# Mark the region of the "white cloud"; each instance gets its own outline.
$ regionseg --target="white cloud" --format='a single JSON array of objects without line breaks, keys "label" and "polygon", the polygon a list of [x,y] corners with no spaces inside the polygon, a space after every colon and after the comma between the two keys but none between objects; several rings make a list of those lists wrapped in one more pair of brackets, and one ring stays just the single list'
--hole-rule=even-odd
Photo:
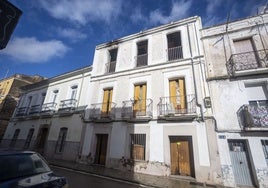
[{"label": "white cloud", "polygon": [[149,18],[149,22],[154,25],[155,24],[159,23],[161,24],[165,24],[169,22],[174,21],[187,17],[189,14],[190,9],[192,4],[192,0],[182,0],[178,1],[172,1],[172,8],[170,14],[166,16],[167,15],[163,15],[163,13],[158,9],[151,12]]},{"label": "white cloud", "polygon": [[122,11],[122,0],[60,0],[62,1],[49,0],[43,1],[45,0],[41,0],[39,1],[42,7],[52,16],[58,19],[60,19],[67,20],[71,22],[76,23],[83,25],[91,21],[103,21],[107,23],[109,23],[111,19],[119,15]]},{"label": "white cloud", "polygon": [[[212,15],[216,13],[217,13],[219,7],[223,5],[221,4],[225,1],[221,0],[205,0],[207,1],[206,14],[207,15]],[[226,1],[225,3],[227,3]]]},{"label": "white cloud", "polygon": [[28,63],[41,63],[46,62],[51,59],[55,57],[62,57],[69,49],[68,47],[64,45],[61,41],[56,40],[44,41],[38,41],[36,38],[33,37],[29,38],[14,38],[14,40],[10,41],[6,48],[0,53],[7,55],[16,60],[21,62]]},{"label": "white cloud", "polygon": [[62,28],[58,27],[57,29],[56,27],[56,31],[59,36],[62,37],[70,39],[73,42],[75,42],[86,39],[87,37],[87,35],[83,33],[78,30],[70,28]]}]

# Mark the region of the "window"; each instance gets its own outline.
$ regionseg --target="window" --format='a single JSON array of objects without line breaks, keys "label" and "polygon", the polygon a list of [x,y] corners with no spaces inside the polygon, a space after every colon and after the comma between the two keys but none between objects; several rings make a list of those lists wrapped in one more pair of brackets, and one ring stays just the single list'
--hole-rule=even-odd
[{"label": "window", "polygon": [[74,86],[72,86],[71,89],[71,95],[70,99],[76,99],[77,91],[78,86],[76,85]]},{"label": "window", "polygon": [[187,107],[186,106],[187,104],[186,99],[185,82],[184,78],[179,78],[177,79],[169,80],[169,87],[170,99],[170,103],[172,104],[172,108],[176,111],[174,112],[186,112]]},{"label": "window", "polygon": [[66,127],[62,128],[61,127],[60,131],[56,146],[56,153],[62,153],[63,151],[66,139],[68,128],[64,128]]},{"label": "window", "polygon": [[134,112],[133,110],[134,116],[139,115],[146,115],[146,89],[147,91],[146,83],[142,84],[136,85],[134,87]]},{"label": "window", "polygon": [[142,66],[143,66],[147,65],[148,53],[148,41],[146,41],[148,40],[137,43],[137,67]]},{"label": "window", "polygon": [[135,160],[145,160],[146,138],[146,134],[131,134],[130,137],[131,138],[130,143],[131,141],[130,154],[131,158]]},{"label": "window", "polygon": [[13,137],[10,144],[10,147],[14,147],[15,145],[20,132],[20,129],[16,129],[14,133]]},{"label": "window", "polygon": [[41,104],[43,104],[45,100],[46,94],[47,93],[42,93],[41,98]]},{"label": "window", "polygon": [[268,140],[261,140],[263,150],[267,165],[268,165]]},{"label": "window", "polygon": [[174,32],[176,33],[169,34],[167,35],[168,47],[168,61],[177,60],[177,59],[181,59],[183,58],[183,54],[181,40],[181,36],[180,32]]},{"label": "window", "polygon": [[28,133],[27,138],[24,145],[24,149],[28,149],[30,145],[31,141],[34,131],[33,127],[32,129],[30,129]]},{"label": "window", "polygon": [[259,100],[255,101],[249,101],[250,106],[261,107],[268,107],[268,100]]},{"label": "window", "polygon": [[32,100],[32,96],[29,96],[28,99],[27,103],[27,107],[30,107]]},{"label": "window", "polygon": [[118,49],[117,48],[109,50],[109,57],[110,55],[109,63],[107,65],[107,71],[108,73],[115,72],[116,65],[117,55]]},{"label": "window", "polygon": [[104,92],[103,98],[102,109],[101,113],[102,111],[102,116],[107,116],[111,110],[112,99],[113,89],[111,88],[109,89],[104,89],[103,93]]},{"label": "window", "polygon": [[56,101],[59,90],[54,90],[52,96],[52,102],[55,103]]}]

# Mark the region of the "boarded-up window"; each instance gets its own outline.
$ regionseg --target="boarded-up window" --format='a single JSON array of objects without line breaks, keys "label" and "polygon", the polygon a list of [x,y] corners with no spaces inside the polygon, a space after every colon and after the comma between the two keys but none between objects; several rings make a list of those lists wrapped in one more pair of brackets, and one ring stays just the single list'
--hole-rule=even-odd
[{"label": "boarded-up window", "polygon": [[186,111],[187,107],[186,95],[185,86],[185,82],[184,78],[179,78],[177,79],[173,79],[169,81],[169,86],[170,98],[170,102],[175,110],[176,113],[176,110],[182,110]]},{"label": "boarded-up window", "polygon": [[136,85],[134,87],[134,116],[139,115],[146,115],[146,89],[147,91],[146,83],[142,84]]},{"label": "boarded-up window", "polygon": [[145,160],[146,138],[146,134],[132,134],[130,135],[131,137],[131,151],[130,155],[132,159],[137,160]]},{"label": "boarded-up window", "polygon": [[104,89],[103,101],[102,106],[102,116],[108,115],[111,110],[112,100],[113,89],[111,88],[107,89]]},{"label": "boarded-up window", "polygon": [[64,148],[65,143],[67,135],[68,128],[64,128],[66,127],[60,129],[60,131],[59,136],[57,142],[56,149],[56,153],[62,153]]}]

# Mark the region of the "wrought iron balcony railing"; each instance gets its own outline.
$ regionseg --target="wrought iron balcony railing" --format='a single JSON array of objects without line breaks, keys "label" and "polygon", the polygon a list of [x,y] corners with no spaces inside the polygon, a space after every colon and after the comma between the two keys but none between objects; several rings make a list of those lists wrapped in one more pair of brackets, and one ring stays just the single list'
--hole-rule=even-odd
[{"label": "wrought iron balcony railing", "polygon": [[258,51],[252,51],[243,53],[235,54],[231,55],[231,56],[227,64],[228,73],[233,76],[237,74],[240,71],[255,70],[264,68],[268,68],[268,50],[260,50]]},{"label": "wrought iron balcony railing", "polygon": [[268,128],[268,106],[267,104],[262,106],[250,105],[243,105],[237,112],[240,123],[243,128],[251,128],[264,127]]},{"label": "wrought iron balcony railing", "polygon": [[52,102],[50,103],[46,103],[42,105],[41,112],[43,113],[50,112],[54,112],[56,109],[57,103]]},{"label": "wrought iron balcony railing", "polygon": [[153,100],[151,99],[145,99],[143,100],[133,100],[123,101],[122,112],[122,118],[127,119],[150,119],[152,118],[153,104]]},{"label": "wrought iron balcony railing", "polygon": [[75,99],[66,99],[68,100],[64,100],[60,101],[60,106],[58,110],[60,111],[61,110],[68,110],[76,108],[76,106],[77,100]]},{"label": "wrought iron balcony railing", "polygon": [[96,103],[91,105],[91,107],[89,117],[92,121],[93,120],[110,119],[111,120],[115,119],[115,111],[116,103],[112,102],[108,102],[110,103]]},{"label": "wrought iron balcony railing", "polygon": [[143,54],[141,55],[137,55],[136,58],[136,66],[138,67],[142,66],[146,66],[148,63],[147,64],[148,60],[148,54]]},{"label": "wrought iron balcony railing", "polygon": [[105,67],[106,65],[106,73],[110,73],[115,72],[116,65],[116,61],[111,61],[113,62],[106,63]]},{"label": "wrought iron balcony railing", "polygon": [[182,59],[183,57],[183,55],[182,46],[178,46],[176,47],[168,48],[167,51],[168,61],[174,61],[172,60]]},{"label": "wrought iron balcony railing", "polygon": [[28,115],[28,113],[29,107],[21,107],[17,109],[16,114],[15,116],[18,117],[20,117]]},{"label": "wrought iron balcony railing", "polygon": [[189,114],[195,114],[196,112],[196,102],[194,93],[189,95],[182,95],[178,96],[162,97],[161,96],[160,101],[158,104],[158,115],[159,117],[164,116],[184,115]]},{"label": "wrought iron balcony railing", "polygon": [[41,109],[41,105],[34,105],[30,107],[29,111],[29,115],[38,114],[39,113]]}]

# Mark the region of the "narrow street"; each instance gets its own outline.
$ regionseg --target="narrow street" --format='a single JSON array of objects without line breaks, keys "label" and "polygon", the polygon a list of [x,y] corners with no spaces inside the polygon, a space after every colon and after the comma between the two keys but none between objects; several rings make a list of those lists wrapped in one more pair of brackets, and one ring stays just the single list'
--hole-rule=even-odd
[{"label": "narrow street", "polygon": [[64,176],[68,179],[69,188],[78,188],[76,187],[83,188],[108,188],[106,187],[113,188],[133,188],[146,187],[148,186],[138,185],[133,183],[117,180],[111,178],[103,177],[82,172],[64,168],[57,167],[55,166],[51,166],[52,170],[56,173],[55,174]]}]

